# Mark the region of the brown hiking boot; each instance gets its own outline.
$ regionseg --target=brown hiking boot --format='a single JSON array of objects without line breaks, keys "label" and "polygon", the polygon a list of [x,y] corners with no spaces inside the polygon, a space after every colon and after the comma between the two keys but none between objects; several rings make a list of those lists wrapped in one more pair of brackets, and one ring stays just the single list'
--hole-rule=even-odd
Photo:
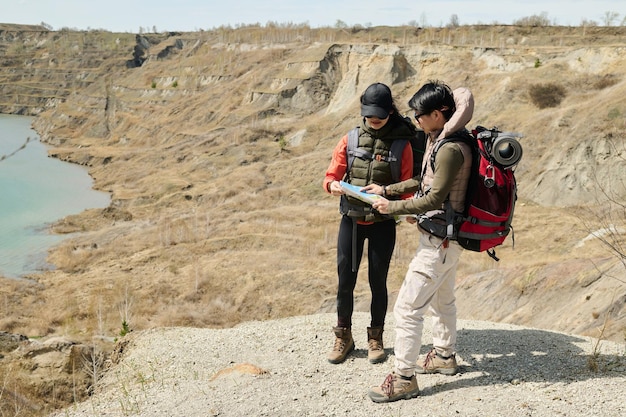
[{"label": "brown hiking boot", "polygon": [[370,363],[374,364],[382,362],[386,359],[386,355],[384,350],[383,341],[383,327],[367,327],[368,339],[368,359]]},{"label": "brown hiking boot", "polygon": [[380,387],[374,387],[367,393],[371,400],[377,403],[391,402],[403,399],[407,399],[416,398],[419,394],[419,388],[414,374],[410,379],[399,375],[394,372],[386,377],[383,383]]},{"label": "brown hiking boot", "polygon": [[353,351],[355,346],[354,342],[350,328],[346,328],[334,327],[333,330],[335,334],[336,338],[334,344],[333,350],[329,353],[328,357],[328,361],[334,364],[338,364],[344,361],[349,353]]},{"label": "brown hiking boot", "polygon": [[447,358],[445,358],[438,353],[434,347],[427,355],[423,363],[416,368],[416,373],[423,374],[440,373],[446,375],[455,375],[458,369],[456,359],[454,354]]}]

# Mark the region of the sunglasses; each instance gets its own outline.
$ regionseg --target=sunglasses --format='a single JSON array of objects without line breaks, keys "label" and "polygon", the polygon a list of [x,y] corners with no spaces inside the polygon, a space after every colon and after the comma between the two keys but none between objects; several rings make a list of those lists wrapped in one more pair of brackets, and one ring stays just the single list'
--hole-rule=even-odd
[{"label": "sunglasses", "polygon": [[445,107],[444,105],[444,107],[440,109],[436,109],[423,113],[418,114],[418,113],[415,112],[414,115],[415,120],[419,122],[419,120],[418,119],[424,116],[431,114],[435,111],[438,110],[441,112],[448,110],[448,107]]},{"label": "sunglasses", "polygon": [[431,113],[432,112],[421,113],[419,114],[415,112],[414,115],[415,120],[419,122],[419,118],[420,118]]},{"label": "sunglasses", "polygon": [[[434,112],[440,109],[436,109],[422,113],[419,114],[415,112],[414,115],[415,120],[419,122],[419,120],[418,119],[424,116],[432,114]],[[445,107],[440,110],[440,111],[444,111],[447,110],[447,107]]]}]

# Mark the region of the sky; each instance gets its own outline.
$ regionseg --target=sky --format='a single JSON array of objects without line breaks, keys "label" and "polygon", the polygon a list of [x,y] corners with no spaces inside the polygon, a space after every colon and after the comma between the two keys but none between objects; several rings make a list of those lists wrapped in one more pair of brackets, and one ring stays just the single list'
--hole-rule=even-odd
[{"label": "sky", "polygon": [[307,24],[311,27],[334,26],[340,21],[348,25],[377,26],[382,25],[397,26],[413,22],[430,26],[446,26],[455,14],[460,25],[497,23],[511,24],[520,18],[544,14],[552,24],[559,25],[579,26],[583,20],[596,22],[604,26],[607,11],[618,16],[613,25],[626,24],[626,1],[622,0],[459,0],[188,0],[0,0],[0,23],[36,24],[45,23],[56,30],[64,28],[84,30],[93,29],[103,29],[113,32],[139,33],[141,28],[148,31],[190,31],[207,30],[224,26],[235,27],[246,24],[257,24],[265,25],[269,22],[284,24]]}]

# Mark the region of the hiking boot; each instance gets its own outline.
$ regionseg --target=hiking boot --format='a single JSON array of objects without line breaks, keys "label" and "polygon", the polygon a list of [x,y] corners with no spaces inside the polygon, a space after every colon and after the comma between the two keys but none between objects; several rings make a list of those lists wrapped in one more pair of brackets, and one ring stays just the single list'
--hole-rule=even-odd
[{"label": "hiking boot", "polygon": [[425,374],[440,373],[446,375],[455,375],[458,369],[456,359],[454,354],[447,358],[441,356],[434,347],[427,355],[423,363],[416,368],[416,372],[420,374]]},{"label": "hiking boot", "polygon": [[403,399],[407,399],[416,398],[419,394],[419,388],[414,374],[410,379],[409,379],[394,373],[388,375],[380,387],[373,387],[368,393],[371,400],[377,403],[391,402]]},{"label": "hiking boot", "polygon": [[333,330],[335,334],[336,338],[334,344],[333,350],[329,353],[328,357],[328,361],[334,364],[338,364],[344,361],[349,353],[353,351],[355,347],[350,328],[346,328],[334,327]]},{"label": "hiking boot", "polygon": [[384,350],[383,341],[383,327],[367,327],[368,339],[368,359],[370,363],[374,364],[382,362],[386,359],[386,355]]}]

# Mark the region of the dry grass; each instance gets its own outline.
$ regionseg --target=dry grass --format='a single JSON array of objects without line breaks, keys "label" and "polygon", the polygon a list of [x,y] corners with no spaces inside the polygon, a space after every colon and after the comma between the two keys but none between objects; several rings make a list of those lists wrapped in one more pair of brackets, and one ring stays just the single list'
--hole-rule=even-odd
[{"label": "dry grass", "polygon": [[[204,41],[194,49],[172,49],[169,56],[115,78],[96,83],[84,93],[84,97],[59,107],[53,132],[72,139],[63,155],[88,162],[98,187],[112,191],[115,201],[107,212],[90,211],[57,224],[56,231],[87,231],[80,237],[60,244],[49,258],[60,269],[48,277],[36,277],[48,290],[69,286],[69,276],[90,284],[67,291],[91,307],[77,303],[66,316],[61,314],[42,328],[53,329],[56,323],[79,323],[86,335],[95,329],[94,300],[101,298],[110,306],[120,305],[127,285],[133,296],[134,319],[130,326],[137,328],[164,325],[226,326],[251,318],[269,318],[314,312],[335,294],[334,249],[338,220],[336,200],[323,194],[320,184],[331,150],[341,133],[351,125],[351,105],[334,115],[310,115],[328,102],[320,97],[302,109],[294,102],[280,102],[275,93],[288,89],[291,81],[307,86],[321,59],[331,61],[337,72],[350,71],[345,62],[333,59],[326,43],[307,50],[310,40],[384,42],[496,46],[543,44],[533,31],[508,26],[452,29],[376,28],[344,32],[287,28],[264,34],[256,28],[202,34]],[[538,120],[527,97],[528,81],[540,78],[553,83],[555,62],[542,58],[542,67],[510,74],[498,93],[493,95],[494,80],[488,67],[478,74],[445,64],[452,58],[442,54],[437,60],[423,60],[423,74],[396,85],[397,97],[406,97],[427,74],[439,75],[454,85],[469,81],[478,101],[476,120],[533,132],[527,120]],[[576,221],[567,212],[525,203],[519,205],[515,225],[515,249],[506,245],[498,250],[505,264],[514,258],[517,265],[544,265],[565,258],[579,235],[555,232],[569,230]],[[401,225],[389,279],[390,291],[398,289],[417,244],[413,228]],[[95,117],[76,124],[87,108],[101,109],[106,95],[116,104],[107,132],[102,130],[102,118]],[[496,267],[486,255],[466,254],[459,275]],[[572,72],[572,78],[580,87],[593,79],[593,88],[609,89],[618,84],[619,74],[583,77]],[[121,321],[117,307],[103,313],[106,334],[117,334]],[[525,148],[526,171],[533,172],[532,161],[550,149],[529,135],[538,146]],[[250,45],[249,49],[222,48],[211,40],[235,38]],[[583,41],[577,28],[560,29],[563,44]],[[298,129],[305,129],[304,140],[294,147],[284,143]],[[282,48],[267,48],[268,36],[285,38]],[[290,35],[309,40],[292,48]],[[520,61],[503,50],[497,53],[505,60]],[[361,279],[357,291],[367,295],[368,289]],[[547,40],[556,29],[545,28],[542,36]],[[310,86],[309,97],[326,92]],[[451,56],[471,56],[461,48]],[[506,113],[494,113],[493,108],[509,109]],[[305,291],[309,297],[293,297]]]},{"label": "dry grass", "polygon": [[[246,28],[179,35],[184,45],[140,68],[125,69],[133,37],[121,39],[122,50],[113,49],[109,35],[87,41],[108,51],[99,61],[91,58],[88,70],[66,48],[78,45],[78,50],[91,50],[78,35],[67,31],[47,40],[50,53],[62,55],[64,67],[52,69],[27,45],[23,53],[54,83],[76,72],[90,81],[86,85],[69,83],[53,93],[66,101],[37,118],[36,127],[53,146],[57,156],[87,165],[98,188],[113,193],[111,208],[87,211],[63,220],[53,229],[60,233],[82,231],[50,252],[49,260],[59,269],[31,277],[32,281],[5,281],[0,288],[1,329],[32,336],[65,335],[88,341],[93,335],[118,338],[124,321],[134,330],[166,326],[228,327],[242,321],[270,319],[333,309],[336,286],[335,246],[339,217],[336,199],[325,194],[320,185],[336,141],[358,121],[358,92],[375,79],[391,84],[402,112],[417,85],[431,78],[442,78],[453,86],[468,85],[475,94],[477,106],[473,122],[523,132],[524,159],[518,170],[520,196],[515,221],[515,246],[510,238],[498,251],[500,264],[483,254],[464,253],[459,271],[459,282],[487,272],[481,284],[503,282],[502,300],[540,300],[541,291],[560,290],[564,298],[580,299],[580,280],[587,280],[606,255],[596,243],[575,247],[596,224],[582,225],[577,205],[587,198],[594,181],[585,169],[590,165],[606,185],[624,168],[605,147],[612,140],[620,145],[625,134],[623,58],[613,56],[611,45],[622,43],[625,28],[533,28],[488,26],[468,28],[363,28],[350,30],[295,28]],[[402,223],[387,283],[392,296],[399,288],[418,242],[414,227]],[[555,107],[539,110],[528,95],[531,84],[563,84],[563,100]],[[15,79],[0,71],[0,87],[7,98],[18,95]],[[21,108],[41,108],[45,94],[34,88]],[[365,259],[356,290],[359,301],[368,300]],[[583,333],[596,324],[590,311],[588,328],[562,323]],[[0,111],[15,111],[15,103],[0,103]],[[592,302],[609,289],[596,287]],[[598,321],[608,313],[593,305]],[[400,51],[408,62],[398,65],[396,51]],[[518,320],[533,320],[520,308]],[[492,294],[478,293],[474,299],[487,300]],[[357,44],[363,51],[355,54],[348,46]],[[165,51],[163,43],[150,52]]]}]

